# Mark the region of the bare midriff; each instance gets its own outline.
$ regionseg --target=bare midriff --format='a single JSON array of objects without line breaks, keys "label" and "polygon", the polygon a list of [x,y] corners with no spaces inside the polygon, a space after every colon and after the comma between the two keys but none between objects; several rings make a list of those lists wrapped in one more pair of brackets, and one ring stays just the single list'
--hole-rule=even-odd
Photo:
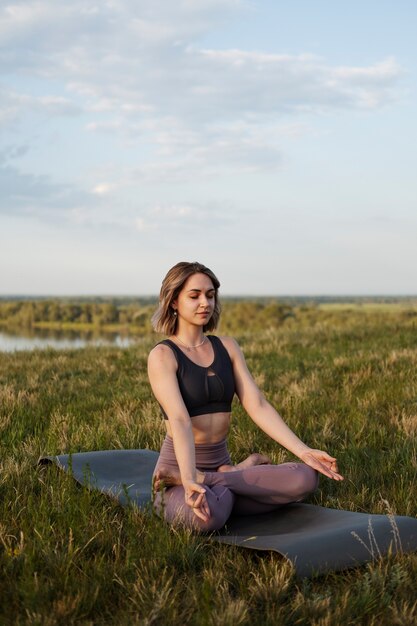
[{"label": "bare midriff", "polygon": [[[229,431],[231,419],[231,413],[223,413],[204,414],[192,417],[191,421],[195,444],[207,444],[218,443],[227,437]],[[166,420],[166,424],[167,434],[172,438],[172,430],[168,420]]]}]

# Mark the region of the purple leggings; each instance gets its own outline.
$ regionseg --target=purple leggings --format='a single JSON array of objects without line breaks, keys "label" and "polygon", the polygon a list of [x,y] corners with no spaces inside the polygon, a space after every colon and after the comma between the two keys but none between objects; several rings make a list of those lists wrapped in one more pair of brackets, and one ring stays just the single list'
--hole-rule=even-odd
[{"label": "purple leggings", "polygon": [[[257,514],[271,511],[291,502],[299,502],[315,491],[318,485],[318,473],[310,467],[302,463],[285,463],[278,465],[260,465],[227,472],[216,471],[221,465],[232,464],[225,440],[214,444],[195,444],[196,467],[205,473],[204,484],[208,504],[211,514],[209,520],[205,522],[196,516],[192,509],[184,501],[184,488],[180,486],[169,487],[155,495],[154,506],[156,512],[168,522],[174,525],[184,526],[200,532],[206,532],[220,529],[226,522],[232,512],[241,515]],[[170,469],[179,470],[175,455],[172,437],[166,436],[162,446],[156,469],[161,466]]]}]

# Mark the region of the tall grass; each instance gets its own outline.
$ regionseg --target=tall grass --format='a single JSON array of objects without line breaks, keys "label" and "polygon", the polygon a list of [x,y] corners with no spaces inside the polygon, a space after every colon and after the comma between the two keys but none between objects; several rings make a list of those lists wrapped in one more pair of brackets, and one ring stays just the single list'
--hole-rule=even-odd
[{"label": "tall grass", "polygon": [[[198,625],[307,624],[319,626],[346,624],[410,625],[417,623],[417,554],[387,558],[348,572],[333,573],[311,580],[296,580],[292,567],[276,554],[260,553],[219,544],[187,532],[171,529],[153,515],[122,507],[110,499],[77,486],[71,478],[55,469],[36,466],[39,455],[103,449],[134,448],[158,449],[164,435],[164,425],[146,379],[146,357],[156,339],[148,337],[130,349],[88,348],[78,351],[53,351],[0,354],[0,598],[0,624],[56,625],[83,624],[194,624]],[[285,321],[281,328],[239,335],[251,371],[267,396],[295,431],[310,445],[327,449],[337,456],[345,481],[341,484],[323,479],[313,503],[352,510],[416,516],[417,446],[417,329],[414,316],[401,312],[315,311]],[[254,450],[264,451],[279,463],[290,455],[264,435],[235,402],[229,448],[236,463]]]}]

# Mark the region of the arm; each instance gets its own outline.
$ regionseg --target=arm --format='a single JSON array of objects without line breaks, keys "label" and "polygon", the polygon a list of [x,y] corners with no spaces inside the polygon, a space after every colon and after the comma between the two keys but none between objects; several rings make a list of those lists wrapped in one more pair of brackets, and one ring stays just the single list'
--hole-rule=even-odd
[{"label": "arm", "polygon": [[270,437],[312,467],[330,478],[337,480],[343,480],[342,476],[338,472],[336,459],[323,451],[310,448],[298,438],[295,434],[285,423],[279,414],[265,398],[257,386],[248,369],[242,352],[236,341],[230,338],[222,338],[224,344],[229,353],[233,364],[236,392],[242,405],[253,421]]},{"label": "arm", "polygon": [[165,346],[158,345],[150,352],[148,360],[148,374],[153,393],[169,418],[173,437],[174,448],[180,471],[181,481],[185,490],[185,502],[192,507],[196,515],[204,520],[208,519],[210,512],[204,495],[205,489],[197,483],[195,460],[195,446],[190,417],[184,403],[180,392],[176,375],[177,364],[171,349]]}]

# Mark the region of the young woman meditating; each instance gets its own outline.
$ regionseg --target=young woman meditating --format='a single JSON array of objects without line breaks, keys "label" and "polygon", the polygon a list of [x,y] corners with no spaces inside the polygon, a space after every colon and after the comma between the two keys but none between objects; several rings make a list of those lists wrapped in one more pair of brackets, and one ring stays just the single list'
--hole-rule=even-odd
[{"label": "young woman meditating", "polygon": [[[233,338],[204,334],[215,329],[219,321],[220,309],[218,298],[219,281],[210,269],[199,263],[180,262],[170,269],[162,283],[159,306],[152,319],[155,330],[170,337],[155,346],[149,354],[148,371],[152,390],[164,413],[167,432],[154,473],[155,510],[169,522],[205,532],[222,528],[232,512],[240,514],[257,514],[270,511],[289,503],[302,501],[317,488],[319,472],[334,480],[344,480],[338,472],[336,459],[323,451],[310,448],[295,435],[261,393],[247,368],[243,354]],[[239,465],[232,465],[226,441],[231,421],[231,405],[234,393],[252,419],[267,435],[301,459],[302,463],[271,464],[269,458],[255,452]]]}]

